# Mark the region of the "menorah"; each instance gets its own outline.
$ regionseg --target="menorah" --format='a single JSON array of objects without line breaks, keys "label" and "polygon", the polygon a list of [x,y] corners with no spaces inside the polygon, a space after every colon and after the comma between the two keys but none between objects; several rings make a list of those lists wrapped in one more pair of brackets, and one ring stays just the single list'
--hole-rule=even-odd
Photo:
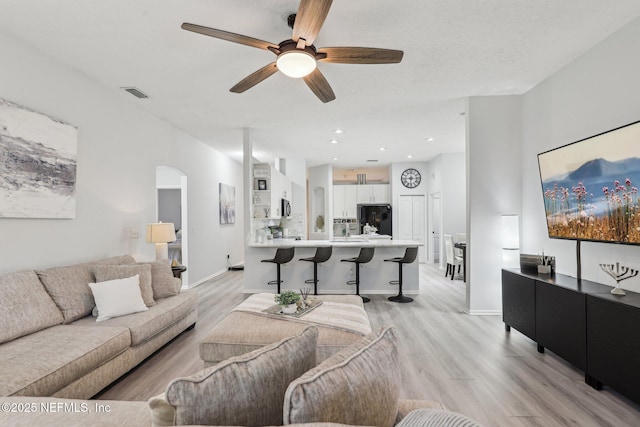
[{"label": "menorah", "polygon": [[626,295],[625,291],[619,287],[620,282],[623,280],[634,277],[638,275],[638,270],[632,269],[628,267],[620,266],[620,262],[616,262],[615,266],[612,264],[599,264],[602,270],[612,277],[616,282],[616,286],[611,292],[612,294],[619,295]]}]

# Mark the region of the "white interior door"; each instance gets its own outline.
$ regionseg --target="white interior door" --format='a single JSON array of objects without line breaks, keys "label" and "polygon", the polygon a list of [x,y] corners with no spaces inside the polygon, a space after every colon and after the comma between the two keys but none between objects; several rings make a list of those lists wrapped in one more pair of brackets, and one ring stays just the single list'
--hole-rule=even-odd
[{"label": "white interior door", "polygon": [[399,221],[399,239],[404,240],[413,240],[413,196],[402,195],[398,198],[400,198],[398,217]]},{"label": "white interior door", "polygon": [[422,243],[422,246],[419,247],[419,262],[423,263],[426,262],[426,255],[425,226],[426,220],[425,197],[419,195],[417,196],[413,196],[412,203],[413,218],[412,229],[413,239]]},{"label": "white interior door", "polygon": [[399,202],[399,238],[403,240],[415,240],[423,243],[419,248],[419,262],[426,262],[425,239],[425,224],[426,220],[425,211],[425,197],[418,195],[400,195]]},{"label": "white interior door", "polygon": [[431,235],[431,241],[429,247],[431,252],[430,254],[430,258],[434,264],[436,263],[443,267],[442,257],[440,255],[442,252],[442,239],[440,238],[442,218],[441,211],[441,206],[440,193],[434,193],[430,195],[430,204],[429,227]]}]

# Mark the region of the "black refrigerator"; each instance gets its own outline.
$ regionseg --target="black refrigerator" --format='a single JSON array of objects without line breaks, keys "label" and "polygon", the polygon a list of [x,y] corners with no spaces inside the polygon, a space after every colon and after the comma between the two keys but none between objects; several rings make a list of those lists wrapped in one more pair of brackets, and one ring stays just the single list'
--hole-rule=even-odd
[{"label": "black refrigerator", "polygon": [[378,229],[377,233],[381,235],[387,235],[392,236],[392,210],[391,205],[387,204],[383,205],[358,205],[358,221],[360,234],[363,234],[363,228],[367,223],[372,226],[376,227]]}]

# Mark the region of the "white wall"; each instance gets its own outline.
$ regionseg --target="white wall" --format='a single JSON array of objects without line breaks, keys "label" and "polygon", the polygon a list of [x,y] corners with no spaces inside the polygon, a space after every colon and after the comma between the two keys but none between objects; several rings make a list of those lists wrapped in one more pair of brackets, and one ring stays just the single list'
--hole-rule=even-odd
[{"label": "white wall", "polygon": [[467,136],[466,147],[468,163],[467,172],[467,191],[468,221],[467,240],[469,245],[467,251],[467,293],[466,310],[473,314],[498,314],[501,310],[501,270],[502,258],[501,215],[508,213],[519,213],[522,201],[521,192],[522,175],[520,166],[521,114],[521,96],[501,96],[499,97],[473,97],[468,99],[467,108]]},{"label": "white wall", "polygon": [[[537,154],[640,119],[640,81],[637,77],[640,59],[634,52],[640,39],[640,19],[637,19],[605,40],[522,96],[469,98],[467,109],[467,141],[470,273],[467,291],[467,309],[472,313],[490,313],[500,311],[500,213],[520,213],[521,252],[556,255],[557,272],[576,276],[576,242],[548,238],[544,215],[543,200],[537,161]],[[640,268],[640,247],[587,242],[582,245],[582,278],[612,285],[613,281],[599,269],[598,264],[619,261],[631,267]],[[640,291],[640,277],[621,282],[626,289]]]},{"label": "white wall", "polygon": [[[548,239],[545,222],[542,193],[537,162],[537,154],[620,126],[640,119],[640,80],[638,76],[640,61],[637,51],[640,38],[640,19],[637,19],[537,86],[523,97],[522,194],[522,248],[522,253],[539,253],[544,247],[545,254],[556,255],[557,272],[576,276],[575,242],[552,239]],[[599,269],[598,264],[620,261],[624,265],[640,269],[640,247],[632,246],[584,242],[582,246],[582,278],[612,285],[614,281]],[[622,282],[622,287],[640,292],[640,277]]]},{"label": "white wall", "polygon": [[430,193],[441,192],[442,213],[442,234],[447,234],[454,235],[458,233],[466,231],[467,214],[466,203],[466,157],[464,153],[446,153],[429,162],[435,175],[434,182]]},{"label": "white wall", "polygon": [[163,166],[158,166],[156,169],[156,184],[157,188],[181,188],[181,175],[174,169],[169,167]]},{"label": "white wall", "polygon": [[[189,178],[190,278],[193,283],[226,269],[226,254],[230,253],[233,259],[242,259],[243,250],[242,227],[239,222],[243,214],[242,204],[237,205],[238,223],[234,226],[220,227],[218,211],[218,183],[242,182],[241,165],[165,122],[149,114],[136,104],[153,101],[136,100],[118,89],[103,87],[83,74],[55,61],[42,52],[10,36],[0,34],[0,49],[4,58],[0,73],[0,97],[79,127],[77,182],[77,218],[72,220],[20,219],[1,218],[0,272],[27,268],[39,268],[72,263],[125,253],[129,253],[140,259],[154,259],[154,247],[144,242],[144,225],[155,220],[156,165],[164,165],[174,167],[184,172]],[[141,237],[132,241],[130,237],[131,228],[139,229]],[[237,201],[243,200],[242,186],[236,185]]]}]

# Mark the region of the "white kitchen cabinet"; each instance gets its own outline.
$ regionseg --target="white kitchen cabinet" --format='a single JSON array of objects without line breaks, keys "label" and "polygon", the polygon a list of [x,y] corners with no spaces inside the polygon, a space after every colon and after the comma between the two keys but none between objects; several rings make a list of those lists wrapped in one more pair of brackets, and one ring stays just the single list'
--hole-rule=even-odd
[{"label": "white kitchen cabinet", "polygon": [[334,205],[333,213],[334,218],[357,218],[357,192],[356,185],[333,185]]},{"label": "white kitchen cabinet", "polygon": [[279,217],[282,215],[281,208],[281,202],[283,198],[291,201],[292,195],[292,181],[273,167],[271,169],[271,194],[272,216],[275,217]]},{"label": "white kitchen cabinet", "polygon": [[278,171],[272,168],[271,173],[271,201],[272,217],[280,217],[281,215],[282,183],[281,176]]},{"label": "white kitchen cabinet", "polygon": [[357,185],[357,203],[361,203],[372,204],[372,203],[379,204],[390,203],[390,191],[389,184],[366,184],[362,185]]}]

